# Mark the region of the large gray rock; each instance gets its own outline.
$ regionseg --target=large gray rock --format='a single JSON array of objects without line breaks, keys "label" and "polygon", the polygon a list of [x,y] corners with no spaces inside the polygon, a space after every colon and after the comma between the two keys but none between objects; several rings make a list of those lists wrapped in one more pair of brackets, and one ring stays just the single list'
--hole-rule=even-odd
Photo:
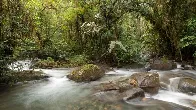
[{"label": "large gray rock", "polygon": [[191,78],[181,78],[179,81],[178,88],[181,92],[185,93],[196,94],[196,80]]},{"label": "large gray rock", "polygon": [[136,87],[142,88],[144,91],[152,94],[158,93],[158,92],[160,85],[159,78],[159,74],[157,73],[153,73],[147,72],[149,73],[136,73],[130,76],[131,77],[121,78],[115,81],[112,81],[108,83],[103,83],[99,85],[97,89],[101,91],[103,91],[118,90],[119,92],[123,92],[133,88]]},{"label": "large gray rock", "polygon": [[182,63],[180,68],[183,70],[194,70],[194,66],[187,64],[189,63],[184,62]]},{"label": "large gray rock", "polygon": [[129,80],[130,84],[133,85],[137,86],[141,88],[146,92],[154,94],[159,92],[158,91],[160,86],[159,78],[159,74],[157,73],[136,73],[132,75]]},{"label": "large gray rock", "polygon": [[119,79],[115,81],[111,81],[107,83],[102,83],[96,87],[95,88],[96,91],[99,91],[94,94],[95,98],[101,101],[112,102],[116,101],[125,100],[123,101],[131,100],[135,102],[141,101],[145,96],[144,92],[147,92],[153,94],[158,92],[160,84],[159,81],[159,75],[156,73],[135,73],[129,77],[119,78]]},{"label": "large gray rock", "polygon": [[175,77],[177,78],[172,78],[170,81],[170,87],[172,91],[176,91],[185,93],[190,94],[196,94],[196,80],[188,77]]},{"label": "large gray rock", "polygon": [[166,72],[159,74],[160,80],[160,82],[162,82],[168,85],[170,84],[171,80],[172,79],[178,77],[185,77],[187,76],[180,72],[173,73],[175,72],[166,71],[168,72]]},{"label": "large gray rock", "polygon": [[177,68],[177,64],[171,60],[152,60],[154,61],[150,61],[150,67],[151,69],[162,70],[171,70]]}]

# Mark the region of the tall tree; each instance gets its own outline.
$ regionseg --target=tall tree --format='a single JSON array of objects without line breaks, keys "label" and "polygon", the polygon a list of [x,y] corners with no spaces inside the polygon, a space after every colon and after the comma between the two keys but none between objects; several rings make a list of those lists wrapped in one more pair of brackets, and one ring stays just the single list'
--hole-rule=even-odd
[{"label": "tall tree", "polygon": [[153,26],[154,31],[158,33],[159,35],[159,42],[160,54],[165,54],[172,53],[169,55],[172,55],[176,57],[176,58],[180,58],[181,56],[181,54],[179,44],[180,39],[182,34],[185,29],[187,24],[187,20],[189,19],[191,14],[193,14],[194,11],[195,13],[195,0],[190,0],[186,1],[182,0],[148,0],[150,1],[146,1],[138,3],[138,10],[134,10],[141,14],[141,16],[145,17]]}]

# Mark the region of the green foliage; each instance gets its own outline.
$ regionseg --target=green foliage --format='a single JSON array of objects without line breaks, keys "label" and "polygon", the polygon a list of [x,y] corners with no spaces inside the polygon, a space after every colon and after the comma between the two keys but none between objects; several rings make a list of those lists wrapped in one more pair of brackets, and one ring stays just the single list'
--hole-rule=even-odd
[{"label": "green foliage", "polygon": [[177,0],[169,0],[171,1],[164,0],[160,0],[156,1],[152,0],[153,1],[143,1],[146,3],[139,5],[137,5],[139,9],[140,10],[134,10],[138,13],[151,23],[153,29],[153,33],[154,32],[158,34],[158,38],[156,42],[157,42],[158,46],[159,54],[163,56],[164,55],[173,56],[176,58],[180,58],[181,56],[180,45],[180,38],[182,35],[185,29],[186,29],[187,21],[192,15],[195,11],[195,5],[194,0],[187,1]]},{"label": "green foliage", "polygon": [[124,47],[120,41],[111,41],[109,49],[110,54],[117,44],[123,51],[124,49],[125,53],[127,51],[125,47]]},{"label": "green foliage", "polygon": [[24,14],[26,14],[21,1],[19,0],[10,0],[4,1],[6,0],[1,0],[0,3],[0,73],[5,73],[6,75],[8,70],[9,72],[8,65],[11,64],[14,60],[13,56],[14,52],[14,51],[18,43],[18,39],[26,37],[26,34],[28,34],[28,26],[29,26],[25,19],[26,15]]},{"label": "green foliage", "polygon": [[196,50],[195,53],[193,55],[196,59]]},{"label": "green foliage", "polygon": [[161,61],[164,63],[168,63],[168,58],[164,56],[161,58]]},{"label": "green foliage", "polygon": [[181,42],[181,47],[184,48],[188,46],[196,46],[196,17],[192,17],[192,18],[188,20],[187,27],[187,29],[185,31],[185,36],[180,40]]},{"label": "green foliage", "polygon": [[193,17],[187,20],[187,28],[184,33],[184,36],[181,38],[180,43],[180,48],[181,46],[182,50],[186,50],[188,49],[189,50],[193,50],[186,53],[189,54],[193,55],[193,57],[196,57],[195,54],[196,56],[196,18],[194,15]]},{"label": "green foliage", "polygon": [[[140,0],[87,0],[83,1],[73,0],[16,0],[4,0],[0,2],[0,36],[1,34],[0,42],[0,62],[1,70],[6,70],[8,65],[16,59],[27,59],[25,58],[34,59],[39,58],[41,60],[37,66],[44,67],[54,67],[79,66],[87,63],[90,61],[103,61],[117,65],[129,64],[135,62],[144,62],[150,55],[159,56],[163,56],[165,55],[177,57],[187,55],[184,53],[191,53],[191,55],[195,53],[196,38],[195,37],[195,27],[196,23],[195,16],[195,7],[194,0],[185,1],[179,0],[174,1],[160,0],[152,0],[148,1]],[[191,48],[192,50],[187,52],[186,48]],[[53,59],[46,59],[51,57]]]},{"label": "green foliage", "polygon": [[87,64],[81,67],[81,72],[87,72],[91,73],[91,72],[96,70],[99,69],[100,69],[97,65],[91,64]]},{"label": "green foliage", "polygon": [[70,65],[75,66],[73,67],[84,65],[88,63],[88,60],[86,56],[84,55],[76,55],[74,56],[69,59]]},{"label": "green foliage", "polygon": [[63,68],[72,67],[76,67],[81,66],[88,63],[89,61],[85,55],[76,55],[72,57],[71,57],[65,61],[66,60],[56,61],[52,58],[51,57],[47,57],[47,59],[45,60],[40,60],[35,63],[31,68]]},{"label": "green foliage", "polygon": [[54,68],[58,67],[58,66],[57,62],[53,61],[55,60],[50,57],[48,57],[47,60],[40,60],[34,64],[32,68]]},{"label": "green foliage", "polygon": [[186,36],[180,40],[182,44],[181,45],[182,49],[183,48],[190,46],[196,46],[196,36]]}]

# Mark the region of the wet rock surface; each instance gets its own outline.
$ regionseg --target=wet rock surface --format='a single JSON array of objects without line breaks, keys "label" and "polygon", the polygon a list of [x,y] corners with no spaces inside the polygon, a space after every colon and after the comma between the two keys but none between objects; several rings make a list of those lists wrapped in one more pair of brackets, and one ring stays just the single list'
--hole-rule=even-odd
[{"label": "wet rock surface", "polygon": [[118,93],[120,92],[116,90],[112,90],[110,91],[105,91],[96,93],[93,95],[95,99],[96,99],[103,102],[113,102],[122,100],[124,96],[124,94],[120,93]]},{"label": "wet rock surface", "polygon": [[106,91],[100,92],[94,94],[95,98],[101,101],[106,102],[112,102],[124,100],[129,100],[141,98],[141,99],[145,97],[144,91],[142,89],[138,88],[134,88],[130,89],[124,92],[120,92],[117,90]]},{"label": "wet rock surface", "polygon": [[178,72],[177,73],[169,72],[171,71],[167,72],[163,72],[165,73],[159,75],[160,77],[160,82],[162,82],[168,85],[170,84],[170,79],[172,78],[181,77],[185,77],[187,76],[183,74]]},{"label": "wet rock surface", "polygon": [[102,91],[108,91],[115,90],[119,90],[119,89],[118,85],[112,82],[108,82],[110,83],[102,83],[95,89]]},{"label": "wet rock surface", "polygon": [[192,78],[186,77],[175,77],[177,78],[172,78],[170,82],[170,89],[173,91],[180,92],[192,95],[196,94],[196,80]]},{"label": "wet rock surface", "polygon": [[158,60],[152,60],[150,63],[150,67],[151,69],[162,70],[171,70],[177,68],[177,64],[171,60],[160,60],[156,59]]},{"label": "wet rock surface", "polygon": [[128,77],[119,78],[119,79],[114,81],[110,81],[107,83],[102,83],[95,88],[96,91],[98,91],[95,95],[99,100],[104,101],[110,102],[120,100],[132,100],[139,101],[145,97],[145,92],[151,93],[153,94],[158,92],[160,84],[159,81],[159,75],[156,73],[136,73]]},{"label": "wet rock surface", "polygon": [[130,83],[136,83],[137,86],[141,88],[146,92],[151,93],[153,94],[158,92],[160,85],[159,78],[159,74],[157,73],[137,73],[133,74],[130,78]]},{"label": "wet rock surface", "polygon": [[127,100],[131,100],[136,98],[140,98],[140,99],[145,97],[144,90],[140,88],[133,88],[133,89],[126,91],[126,95],[128,95],[122,99]]},{"label": "wet rock surface", "polygon": [[103,83],[101,84],[96,88],[102,91],[117,90],[119,90],[119,92],[123,92],[132,88],[137,87],[144,89],[145,92],[152,93],[157,93],[160,86],[159,78],[159,74],[155,73],[136,73],[134,74],[129,77],[119,78],[118,80],[114,81],[109,81],[109,83]]},{"label": "wet rock surface", "polygon": [[125,102],[131,105],[133,105],[139,108],[145,108],[147,110],[194,110],[194,109],[187,107],[182,106],[177,104],[171,103],[170,103],[163,101],[155,99],[150,98],[146,98],[138,102],[135,102],[131,100]]},{"label": "wet rock surface", "polygon": [[179,84],[178,87],[181,92],[185,93],[196,94],[196,80],[191,78],[182,78],[179,80]]}]

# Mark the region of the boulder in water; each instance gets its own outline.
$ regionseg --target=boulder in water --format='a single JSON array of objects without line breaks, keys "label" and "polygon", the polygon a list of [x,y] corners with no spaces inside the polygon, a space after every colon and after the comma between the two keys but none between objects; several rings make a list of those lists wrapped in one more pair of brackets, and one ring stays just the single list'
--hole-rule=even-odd
[{"label": "boulder in water", "polygon": [[194,67],[190,65],[184,65],[182,64],[181,66],[182,70],[194,70]]},{"label": "boulder in water", "polygon": [[120,92],[124,92],[131,89],[135,87],[138,87],[142,89],[146,92],[153,94],[157,93],[159,89],[160,85],[159,78],[159,74],[157,73],[152,73],[149,72],[145,73],[136,73],[132,75],[129,77],[124,78],[120,78],[119,80],[107,83],[103,83],[99,85],[97,89],[103,91],[118,90]]},{"label": "boulder in water", "polygon": [[196,94],[196,80],[191,78],[181,78],[179,81],[178,87],[179,91],[185,93]]},{"label": "boulder in water", "polygon": [[78,68],[68,75],[67,76],[68,78],[77,82],[85,82],[94,81],[102,77],[102,75],[103,77],[105,73],[104,70],[102,70],[99,66],[92,64],[88,64],[83,66],[79,68]]},{"label": "boulder in water", "polygon": [[129,80],[130,82],[130,84],[135,85],[136,85],[141,88],[146,92],[154,94],[154,93],[158,93],[158,92],[160,85],[159,78],[159,74],[157,73],[136,73],[132,75]]},{"label": "boulder in water", "polygon": [[176,91],[186,93],[192,95],[196,94],[196,80],[189,77],[175,77],[177,78],[172,78],[170,81],[170,87],[172,91]]},{"label": "boulder in water", "polygon": [[160,59],[162,60],[155,60],[150,62],[150,67],[151,69],[162,70],[171,70],[177,68],[177,64],[171,60],[166,60]]}]

